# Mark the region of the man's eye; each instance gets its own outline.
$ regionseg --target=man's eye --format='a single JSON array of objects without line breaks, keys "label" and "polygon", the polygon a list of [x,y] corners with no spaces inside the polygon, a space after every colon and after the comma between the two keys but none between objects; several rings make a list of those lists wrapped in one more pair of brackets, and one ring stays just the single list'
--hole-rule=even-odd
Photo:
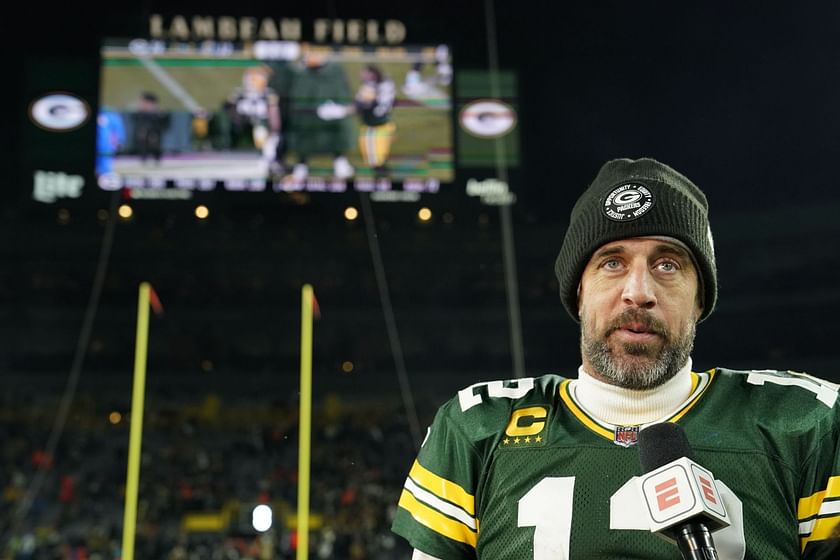
[{"label": "man's eye", "polygon": [[620,262],[616,259],[610,259],[606,261],[605,261],[602,266],[606,269],[611,270],[616,270],[620,268]]},{"label": "man's eye", "polygon": [[668,261],[664,261],[658,264],[659,269],[665,272],[672,272],[677,270],[678,266],[674,262]]}]

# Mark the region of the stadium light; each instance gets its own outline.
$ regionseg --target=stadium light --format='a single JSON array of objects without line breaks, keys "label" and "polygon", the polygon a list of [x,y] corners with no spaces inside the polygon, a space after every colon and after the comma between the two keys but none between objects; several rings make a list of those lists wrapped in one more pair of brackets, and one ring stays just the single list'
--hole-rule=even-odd
[{"label": "stadium light", "polygon": [[252,512],[252,525],[255,530],[259,532],[267,532],[272,526],[272,510],[270,506],[263,504],[255,506]]},{"label": "stadium light", "polygon": [[358,217],[358,210],[352,206],[348,206],[344,211],[344,215],[345,219],[349,221],[355,221]]},{"label": "stadium light", "polygon": [[123,204],[119,206],[118,211],[119,216],[123,219],[126,220],[130,219],[133,215],[133,210],[131,206],[127,204]]},{"label": "stadium light", "polygon": [[203,205],[197,205],[194,212],[196,217],[201,220],[206,219],[209,215],[209,210],[207,206]]},{"label": "stadium light", "polygon": [[419,210],[417,215],[420,221],[425,222],[430,221],[432,217],[432,213],[430,209],[426,207],[424,207]]}]

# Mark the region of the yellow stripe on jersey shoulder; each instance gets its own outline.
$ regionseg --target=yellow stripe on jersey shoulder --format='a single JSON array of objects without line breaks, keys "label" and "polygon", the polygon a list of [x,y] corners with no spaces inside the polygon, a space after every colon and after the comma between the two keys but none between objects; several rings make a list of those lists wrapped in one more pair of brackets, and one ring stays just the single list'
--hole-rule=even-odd
[{"label": "yellow stripe on jersey shoulder", "polygon": [[417,522],[446,537],[469,545],[475,548],[477,541],[477,533],[462,523],[448,517],[418,501],[411,493],[404,489],[400,497],[398,505],[408,511]]},{"label": "yellow stripe on jersey shoulder", "polygon": [[458,506],[472,516],[475,516],[475,500],[473,495],[469,493],[457,484],[439,476],[422,466],[416,459],[409,473],[409,477],[415,481],[421,487],[438,497]]},{"label": "yellow stripe on jersey shoulder", "polygon": [[615,439],[615,433],[603,427],[597,423],[584,412],[574,401],[569,391],[571,379],[567,379],[562,381],[558,390],[561,398],[573,415],[583,424],[588,428],[604,438],[611,440]]},{"label": "yellow stripe on jersey shoulder", "polygon": [[[716,370],[712,369],[706,372],[708,379],[704,387],[686,404],[675,414],[667,420],[670,422],[676,423],[699,402],[701,398],[708,390],[715,378]],[[702,380],[698,374],[694,372],[691,372],[692,382],[691,389],[689,394],[692,395],[696,392],[699,385]]]},{"label": "yellow stripe on jersey shoulder", "polygon": [[836,498],[840,497],[840,476],[833,476],[829,478],[826,489],[817,492],[808,497],[799,499],[797,516],[799,521],[805,520],[818,514],[824,500],[828,498]]}]

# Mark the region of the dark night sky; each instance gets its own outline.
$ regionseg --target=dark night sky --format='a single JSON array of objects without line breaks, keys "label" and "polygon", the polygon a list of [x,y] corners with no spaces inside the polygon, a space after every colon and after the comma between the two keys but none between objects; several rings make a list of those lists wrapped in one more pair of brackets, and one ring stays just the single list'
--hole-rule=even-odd
[{"label": "dark night sky", "polygon": [[[840,119],[836,101],[840,86],[840,42],[838,8],[806,11],[791,5],[782,8],[733,6],[692,9],[677,4],[666,9],[643,2],[610,4],[613,9],[598,9],[557,18],[557,41],[551,44],[552,55],[540,57],[538,64],[530,64],[522,89],[535,91],[534,101],[522,103],[532,112],[534,127],[524,135],[530,162],[545,161],[555,152],[573,186],[585,180],[608,157],[650,155],[672,164],[694,179],[708,194],[714,208],[751,209],[764,206],[790,204],[797,193],[819,200],[840,200],[834,181]],[[551,76],[544,87],[538,87],[540,66]],[[538,187],[534,196],[551,196]],[[539,166],[543,173],[549,173],[550,166]]]}]

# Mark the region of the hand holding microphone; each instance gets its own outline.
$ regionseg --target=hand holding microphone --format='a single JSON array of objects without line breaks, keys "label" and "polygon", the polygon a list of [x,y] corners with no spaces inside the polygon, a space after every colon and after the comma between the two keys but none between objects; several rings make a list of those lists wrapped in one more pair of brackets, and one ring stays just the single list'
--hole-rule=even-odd
[{"label": "hand holding microphone", "polygon": [[676,543],[685,560],[714,560],[719,559],[712,536],[712,532],[730,525],[729,518],[711,472],[696,463],[693,459],[693,453],[683,429],[675,423],[659,423],[646,428],[639,433],[638,445],[641,465],[644,472],[640,481],[640,486],[651,520],[651,530]]}]

